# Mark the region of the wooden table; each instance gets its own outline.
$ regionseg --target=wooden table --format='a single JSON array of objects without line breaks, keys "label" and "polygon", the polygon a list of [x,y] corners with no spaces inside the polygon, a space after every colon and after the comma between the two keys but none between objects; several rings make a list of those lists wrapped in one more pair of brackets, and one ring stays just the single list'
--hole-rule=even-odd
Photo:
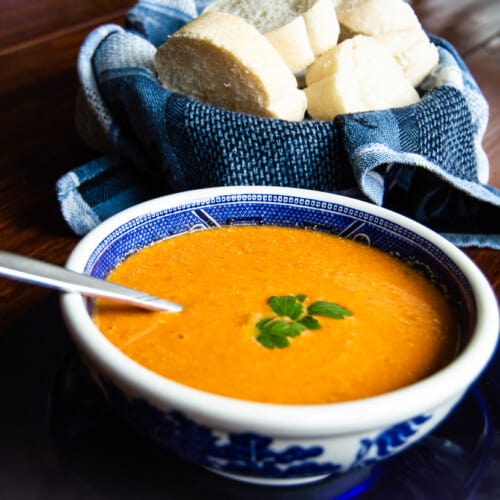
[{"label": "wooden table", "polygon": [[[81,1],[63,0],[3,0],[0,9],[0,136],[2,146],[0,150],[0,248],[62,265],[79,239],[67,229],[59,213],[54,187],[56,179],[68,170],[93,158],[97,155],[80,142],[74,128],[74,106],[77,84],[75,66],[78,49],[84,37],[94,26],[110,22],[121,22],[125,11],[135,2],[124,0]],[[425,28],[453,43],[468,65],[489,102],[491,115],[484,143],[491,165],[491,184],[500,188],[500,20],[500,3],[496,0],[414,0],[413,5]],[[37,287],[0,278],[0,335],[19,318],[26,315],[51,292]],[[499,295],[500,291],[500,251],[470,248],[465,250],[484,271]]]}]

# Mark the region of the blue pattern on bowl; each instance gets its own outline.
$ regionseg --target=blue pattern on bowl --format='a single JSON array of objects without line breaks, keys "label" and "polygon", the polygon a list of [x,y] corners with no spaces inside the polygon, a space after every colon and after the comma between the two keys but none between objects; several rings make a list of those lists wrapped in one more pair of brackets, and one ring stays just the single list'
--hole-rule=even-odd
[{"label": "blue pattern on bowl", "polygon": [[[252,432],[228,433],[215,432],[207,426],[198,424],[177,410],[164,412],[142,399],[130,399],[112,383],[101,379],[111,405],[133,428],[138,429],[149,439],[164,449],[186,460],[219,472],[246,478],[299,479],[339,474],[345,472],[339,464],[323,460],[324,447],[319,445],[303,446],[294,443],[281,450],[273,449],[273,438]],[[352,463],[347,470],[352,471],[372,465],[397,453],[414,438],[422,426],[433,417],[429,414],[418,416],[390,427],[373,437],[366,436],[359,440],[359,446]]]}]

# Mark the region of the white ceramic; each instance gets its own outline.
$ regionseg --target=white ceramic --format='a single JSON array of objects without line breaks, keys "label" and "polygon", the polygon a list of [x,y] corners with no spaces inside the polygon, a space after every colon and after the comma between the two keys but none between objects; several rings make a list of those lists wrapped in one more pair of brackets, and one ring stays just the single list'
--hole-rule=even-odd
[{"label": "white ceramic", "polygon": [[456,306],[457,316],[467,342],[465,348],[451,364],[437,373],[411,386],[386,394],[352,402],[318,405],[278,405],[247,402],[202,392],[161,377],[128,358],[103,337],[90,318],[91,300],[74,293],[62,294],[62,311],[70,333],[99,384],[106,393],[113,408],[135,428],[167,450],[220,474],[244,481],[262,484],[285,485],[305,483],[358,470],[398,453],[419,440],[442,422],[485,368],[496,347],[499,325],[497,300],[486,278],[465,254],[439,235],[407,218],[371,204],[332,194],[290,188],[260,187],[225,187],[186,192],[155,199],[131,208],[107,220],[81,240],[70,256],[66,267],[102,278],[126,255],[153,242],[178,233],[227,224],[267,224],[294,225],[325,230],[364,242],[394,254],[421,270],[450,296]]}]

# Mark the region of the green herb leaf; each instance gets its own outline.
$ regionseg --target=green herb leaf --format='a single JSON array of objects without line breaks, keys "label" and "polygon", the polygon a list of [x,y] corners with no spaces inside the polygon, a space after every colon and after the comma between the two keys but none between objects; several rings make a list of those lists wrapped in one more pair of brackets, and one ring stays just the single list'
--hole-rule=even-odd
[{"label": "green herb leaf", "polygon": [[270,349],[277,347],[281,348],[289,346],[289,342],[286,336],[274,335],[268,332],[264,331],[257,336],[256,340],[263,346]]},{"label": "green herb leaf", "polygon": [[264,330],[266,326],[267,325],[271,322],[274,321],[274,318],[264,318],[260,320],[255,325],[258,330]]},{"label": "green herb leaf", "polygon": [[288,317],[293,320],[298,319],[304,312],[304,307],[302,303],[305,297],[301,295],[290,295],[288,296],[273,296],[268,299],[268,304],[271,308],[277,315],[282,316]]},{"label": "green herb leaf", "polygon": [[258,322],[256,326],[260,330],[260,334],[256,338],[262,345],[268,348],[272,348],[276,347],[280,348],[287,347],[289,344],[287,337],[294,337],[300,335],[300,333],[306,329],[306,327],[299,323],[277,319],[275,320],[262,320]]},{"label": "green herb leaf", "polygon": [[307,310],[309,315],[318,315],[336,319],[342,319],[347,316],[351,316],[352,314],[350,311],[337,304],[324,301],[317,301],[309,306]]},{"label": "green herb leaf", "polygon": [[304,304],[306,297],[305,295],[297,294],[298,295],[276,296],[270,297],[267,302],[276,315],[275,317],[265,318],[258,321],[255,326],[259,333],[256,337],[257,341],[266,348],[284,348],[290,345],[288,338],[298,336],[305,330],[315,330],[320,328],[320,322],[312,315],[317,315],[324,316],[336,319],[341,319],[347,316],[352,316],[351,312],[337,304],[324,301],[319,301],[315,302],[308,307],[306,312]]},{"label": "green herb leaf", "polygon": [[306,326],[298,322],[294,322],[287,324],[289,325],[287,329],[286,330],[286,336],[290,337],[294,337],[299,335],[304,331],[306,330]]},{"label": "green herb leaf", "polygon": [[307,328],[303,325],[295,322],[290,322],[283,320],[277,319],[266,324],[261,330],[263,332],[268,332],[274,335],[278,335],[290,337],[294,337],[298,335]]},{"label": "green herb leaf", "polygon": [[311,316],[305,316],[305,317],[297,321],[301,324],[304,325],[306,329],[311,330],[315,330],[320,328],[320,324],[318,320],[315,318]]}]

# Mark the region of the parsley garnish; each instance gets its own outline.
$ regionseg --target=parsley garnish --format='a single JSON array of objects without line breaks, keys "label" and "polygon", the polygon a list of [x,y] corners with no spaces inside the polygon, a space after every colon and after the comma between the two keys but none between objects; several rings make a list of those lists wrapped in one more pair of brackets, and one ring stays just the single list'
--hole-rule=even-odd
[{"label": "parsley garnish", "polygon": [[256,337],[257,341],[266,348],[282,348],[290,346],[289,338],[300,335],[303,331],[319,329],[321,326],[318,320],[313,315],[329,317],[335,319],[342,319],[346,316],[352,316],[351,312],[337,304],[324,301],[318,301],[313,303],[307,307],[304,304],[307,296],[299,294],[300,295],[273,296],[268,299],[267,303],[275,314],[274,317],[265,318],[258,321],[255,326],[259,333]]}]

